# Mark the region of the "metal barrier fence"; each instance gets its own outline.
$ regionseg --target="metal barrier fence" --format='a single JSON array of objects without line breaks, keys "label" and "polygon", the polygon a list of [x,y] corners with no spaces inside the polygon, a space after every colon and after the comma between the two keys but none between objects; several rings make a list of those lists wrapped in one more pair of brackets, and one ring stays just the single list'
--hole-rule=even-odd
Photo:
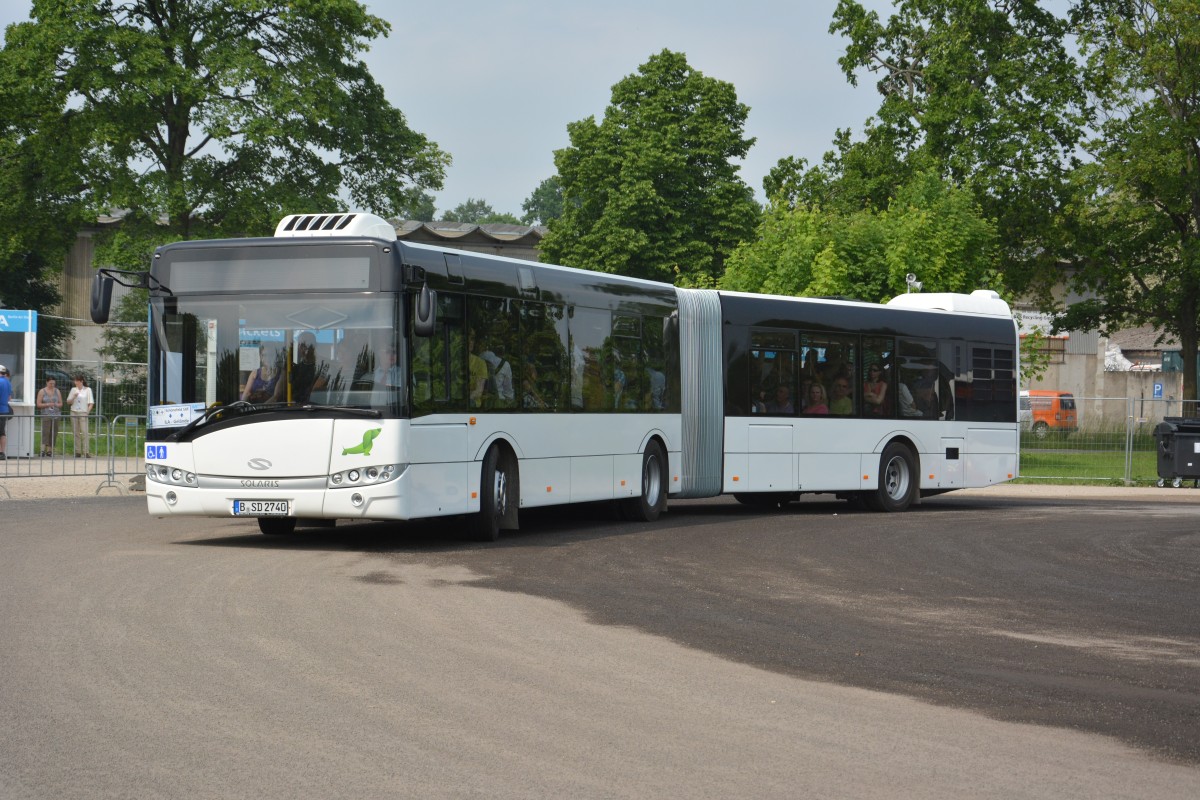
[{"label": "metal barrier fence", "polygon": [[[35,392],[45,388],[47,378],[54,378],[63,402],[63,413],[67,413],[67,398],[74,385],[73,378],[81,374],[93,392],[95,399],[94,413],[111,419],[121,415],[145,415],[147,405],[147,365],[143,363],[73,360],[43,360],[37,360],[36,371]],[[16,401],[35,405],[35,398],[16,397]]]},{"label": "metal barrier fence", "polygon": [[[1022,411],[1021,456],[1019,476],[1023,478],[1053,480],[1122,482],[1127,485],[1156,483],[1158,479],[1155,428],[1165,417],[1196,417],[1200,412],[1198,402],[1147,398],[1074,397],[1075,423],[1068,423],[1063,409],[1046,410],[1035,418],[1030,411]],[[1059,420],[1047,419],[1055,414],[1059,414]],[[1035,425],[1039,419],[1050,424]]]},{"label": "metal barrier fence", "polygon": [[0,461],[0,495],[12,499],[7,487],[9,481],[21,479],[84,476],[95,476],[101,479],[95,494],[107,488],[114,488],[123,495],[128,490],[116,479],[118,475],[144,475],[144,464],[146,415],[121,414],[110,419],[98,413],[85,417],[41,417],[22,415],[9,418],[6,429],[8,458]]},{"label": "metal barrier fence", "polygon": [[[1200,417],[1200,402],[1139,398],[1074,397],[1076,418],[1074,425],[1035,427],[1032,417],[1022,414],[1020,479],[1117,482],[1128,484],[1149,484],[1158,482],[1155,428],[1165,417]],[[3,484],[12,479],[94,475],[102,479],[96,492],[109,488],[127,491],[116,479],[118,475],[143,475],[146,419],[145,413],[122,413],[111,416],[96,412],[88,418],[88,436],[74,429],[71,416],[60,416],[52,430],[45,427],[46,417],[20,415],[10,418],[7,424],[9,460],[0,461],[0,495],[11,497]]]}]

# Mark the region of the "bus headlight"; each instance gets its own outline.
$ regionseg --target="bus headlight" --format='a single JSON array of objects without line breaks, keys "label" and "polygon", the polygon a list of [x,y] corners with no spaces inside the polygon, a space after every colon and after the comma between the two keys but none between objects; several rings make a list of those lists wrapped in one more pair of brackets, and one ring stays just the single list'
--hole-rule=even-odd
[{"label": "bus headlight", "polygon": [[328,476],[328,488],[350,488],[385,483],[397,479],[405,470],[408,464],[389,464],[385,465],[374,465],[363,468],[355,468],[332,474]]},{"label": "bus headlight", "polygon": [[146,464],[146,479],[156,482],[170,485],[189,486],[194,487],[198,485],[195,473],[161,464]]}]

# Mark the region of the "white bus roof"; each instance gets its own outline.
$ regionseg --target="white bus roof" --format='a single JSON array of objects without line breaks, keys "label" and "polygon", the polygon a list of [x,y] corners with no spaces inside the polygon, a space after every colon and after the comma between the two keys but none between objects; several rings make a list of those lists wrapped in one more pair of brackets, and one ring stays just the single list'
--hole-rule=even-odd
[{"label": "white bus roof", "polygon": [[911,293],[899,295],[888,301],[887,305],[895,307],[928,310],[940,310],[993,316],[1012,317],[1010,306],[995,292],[990,290],[977,290],[968,295],[956,293]]}]

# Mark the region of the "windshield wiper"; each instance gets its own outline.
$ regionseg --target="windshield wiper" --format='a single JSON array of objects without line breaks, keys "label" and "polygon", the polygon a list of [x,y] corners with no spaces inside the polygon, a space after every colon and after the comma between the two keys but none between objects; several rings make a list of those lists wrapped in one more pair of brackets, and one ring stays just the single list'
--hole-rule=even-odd
[{"label": "windshield wiper", "polygon": [[235,412],[239,415],[270,412],[291,413],[329,411],[355,416],[378,418],[383,416],[379,410],[347,406],[316,404],[300,404],[275,403],[255,404],[241,399],[227,405],[215,405],[205,410],[203,414],[167,438],[174,441],[185,441],[188,434],[215,416],[223,412]]},{"label": "windshield wiper", "polygon": [[214,405],[208,408],[198,417],[190,422],[184,427],[167,438],[182,442],[184,436],[207,421],[211,417],[222,412],[237,410],[241,413],[245,413],[256,407],[247,401],[239,400],[227,405]]}]

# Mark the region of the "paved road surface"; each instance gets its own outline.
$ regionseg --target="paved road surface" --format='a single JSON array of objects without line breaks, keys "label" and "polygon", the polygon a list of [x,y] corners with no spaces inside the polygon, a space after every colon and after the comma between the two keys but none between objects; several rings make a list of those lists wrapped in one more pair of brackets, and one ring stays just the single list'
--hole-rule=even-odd
[{"label": "paved road surface", "polygon": [[1200,797],[1200,535],[1193,501],[1081,501],[962,493],[935,500],[903,516],[854,513],[844,504],[809,501],[784,514],[751,514],[728,500],[680,503],[657,525],[617,525],[599,508],[527,515],[525,529],[491,547],[446,540],[444,524],[343,526],[277,541],[226,520],[151,520],[138,497],[0,503],[0,798],[198,797],[1079,797]]}]

